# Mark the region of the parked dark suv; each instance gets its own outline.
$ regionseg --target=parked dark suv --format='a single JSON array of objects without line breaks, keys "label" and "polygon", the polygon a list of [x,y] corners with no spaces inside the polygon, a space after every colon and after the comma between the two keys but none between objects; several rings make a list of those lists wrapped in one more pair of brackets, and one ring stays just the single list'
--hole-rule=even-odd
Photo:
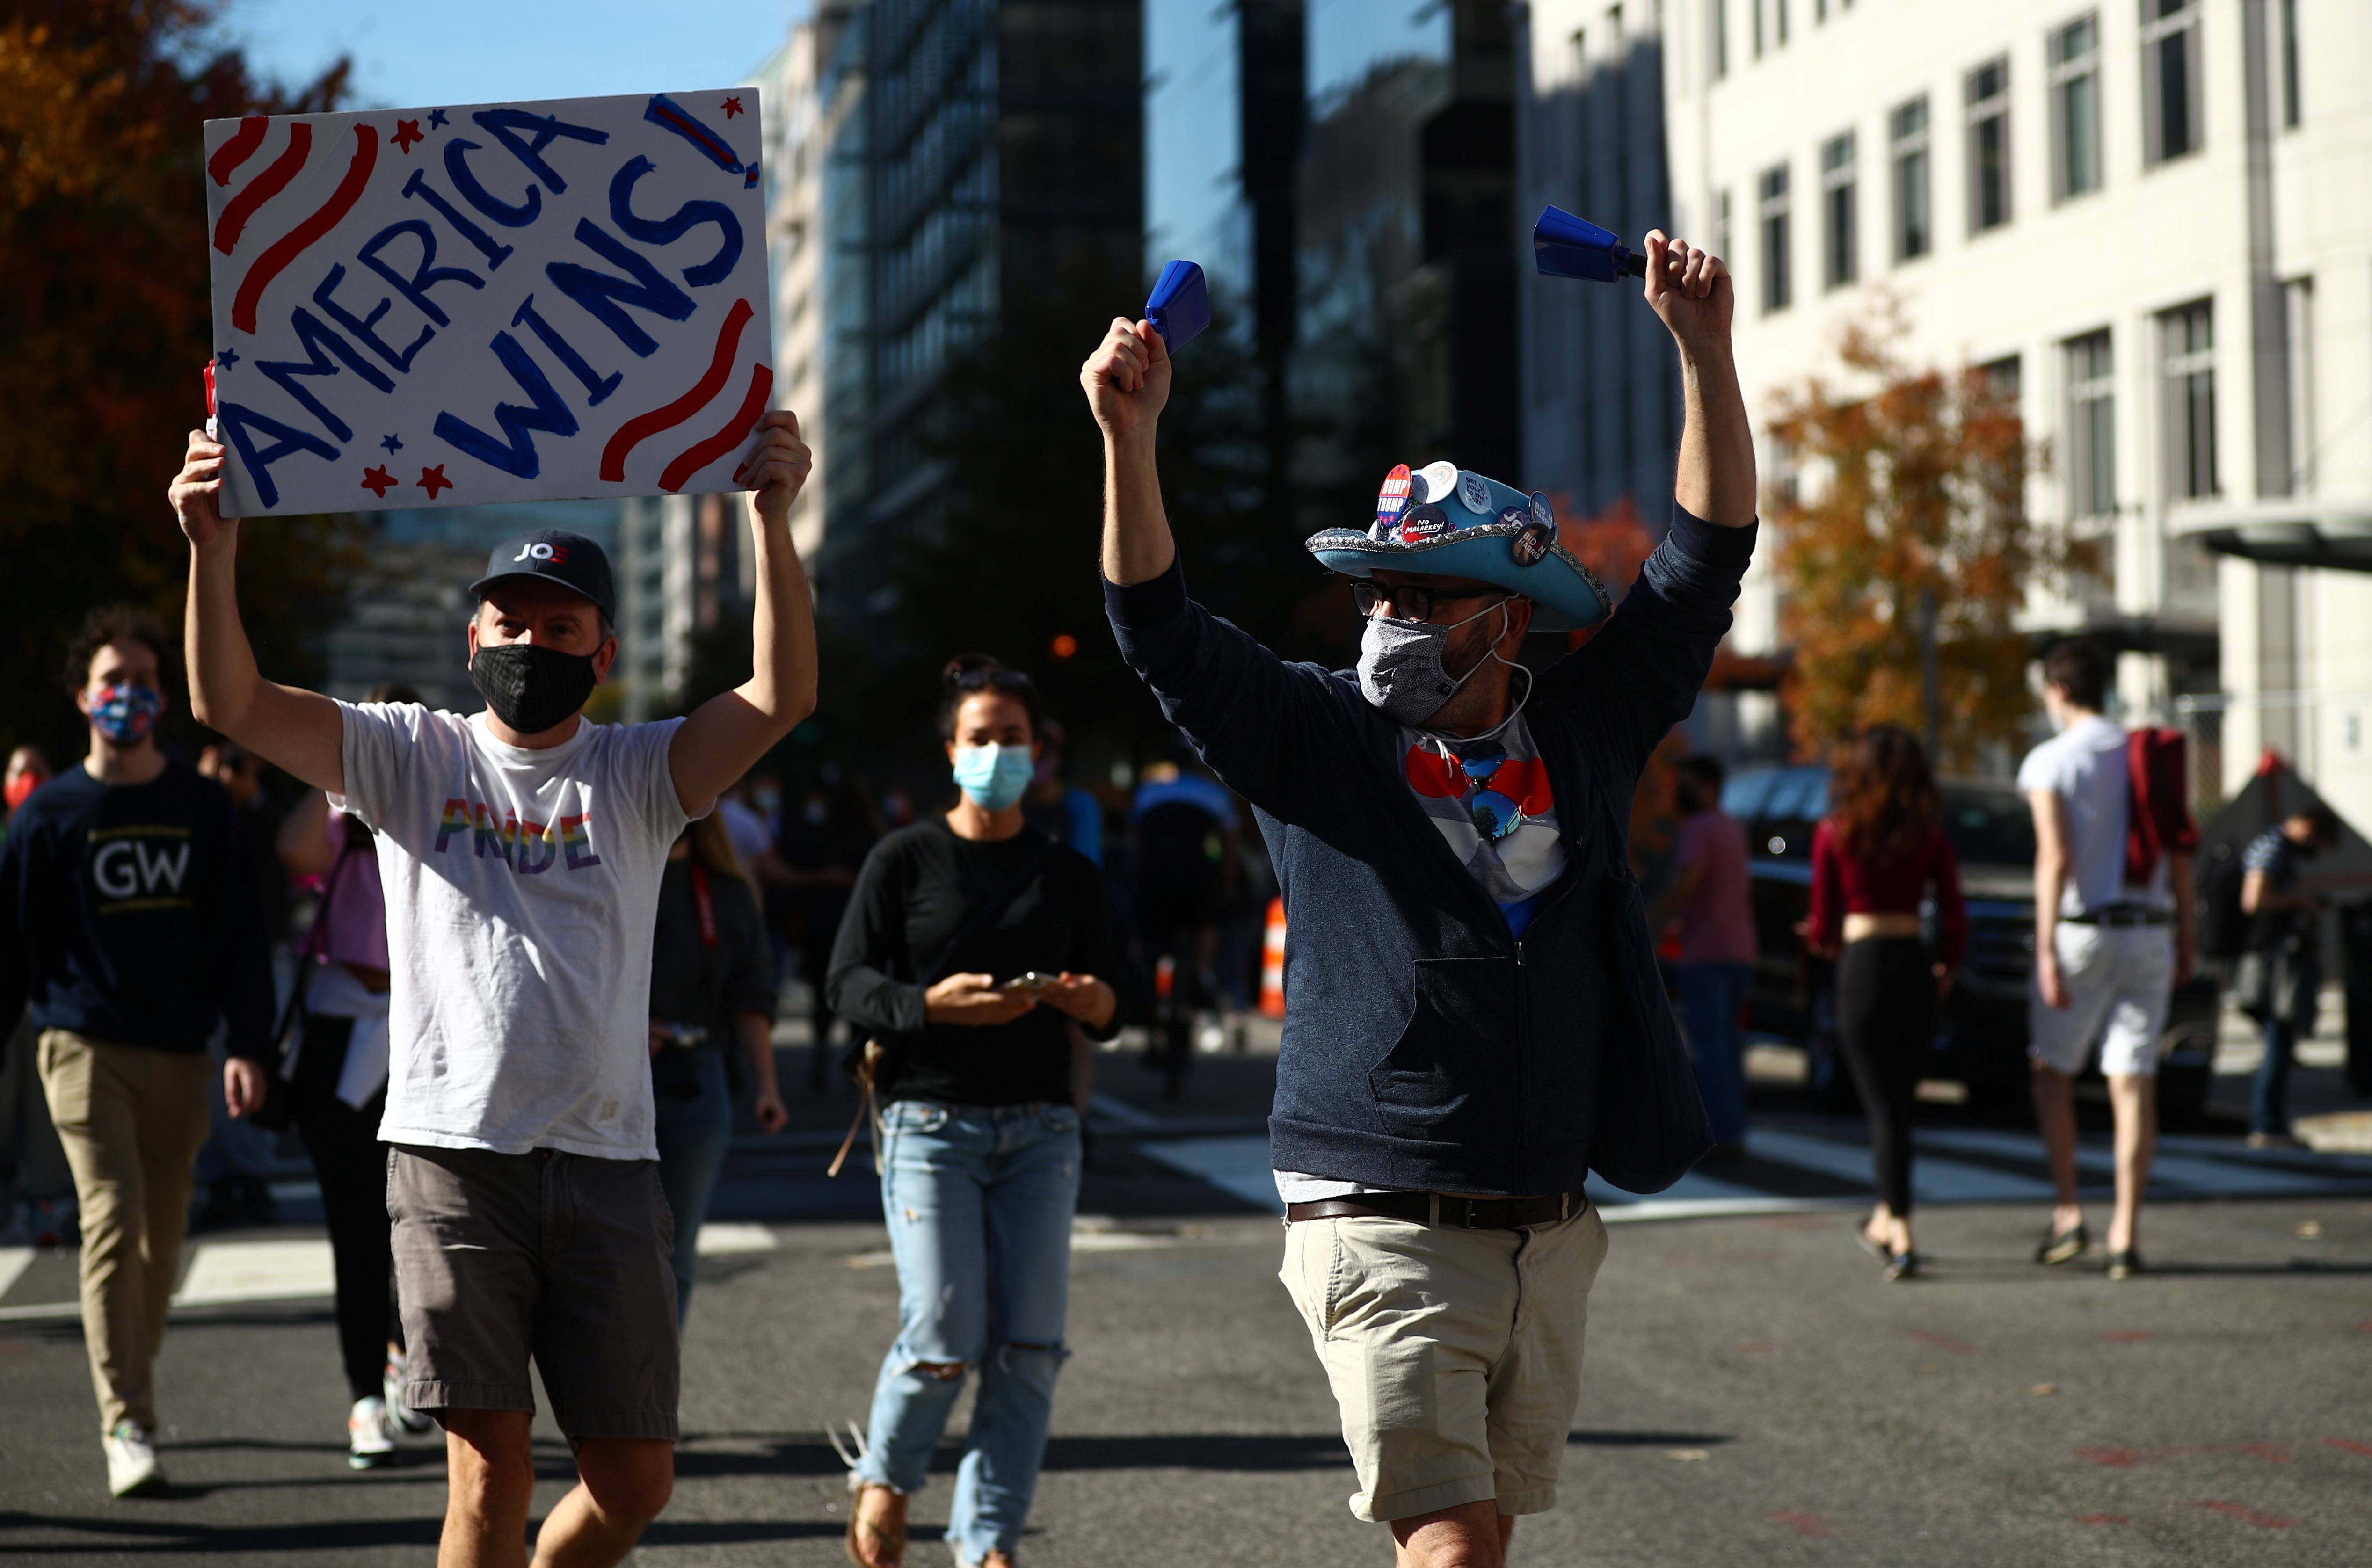
[{"label": "parked dark suv", "polygon": [[[1920,1077],[1961,1082],[1974,1098],[2024,1098],[2029,1078],[2027,1006],[2033,951],[2033,831],[2029,804],[2007,784],[1954,780],[1942,783],[1946,827],[1959,857],[1971,928],[1968,957],[1940,1017],[1931,1057]],[[1733,774],[1724,790],[1723,808],[1746,826],[1760,957],[1748,1006],[1749,1031],[1802,1046],[1808,1053],[1812,1090],[1823,1101],[1850,1104],[1854,1094],[1835,1045],[1831,996],[1832,965],[1809,956],[1796,929],[1808,914],[1812,830],[1829,808],[1830,771],[1817,766],[1749,770]],[[2157,1081],[2161,1112],[2170,1121],[2196,1117],[2209,1088],[2219,1005],[2214,982],[2202,979],[2178,992],[2173,998]],[[1933,940],[1934,911],[1922,907]]]}]

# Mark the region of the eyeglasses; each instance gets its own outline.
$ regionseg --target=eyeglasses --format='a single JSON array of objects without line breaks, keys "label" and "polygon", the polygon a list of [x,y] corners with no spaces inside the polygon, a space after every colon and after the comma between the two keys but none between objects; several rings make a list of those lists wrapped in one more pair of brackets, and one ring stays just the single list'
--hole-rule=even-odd
[{"label": "eyeglasses", "polygon": [[989,689],[1012,691],[1030,689],[1032,683],[1026,673],[1012,668],[966,670],[956,675],[950,682],[955,689],[967,691]]},{"label": "eyeglasses", "polygon": [[1453,588],[1435,589],[1412,586],[1383,586],[1366,579],[1352,583],[1353,597],[1358,614],[1364,619],[1373,619],[1381,604],[1389,603],[1404,618],[1423,621],[1432,621],[1436,606],[1490,597],[1494,590],[1483,588]]}]

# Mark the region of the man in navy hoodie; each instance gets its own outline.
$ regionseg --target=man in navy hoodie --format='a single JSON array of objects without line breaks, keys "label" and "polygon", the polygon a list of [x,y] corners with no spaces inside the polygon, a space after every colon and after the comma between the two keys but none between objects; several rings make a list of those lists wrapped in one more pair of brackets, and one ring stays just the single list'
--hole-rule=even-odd
[{"label": "man in navy hoodie", "polygon": [[[1171,383],[1166,345],[1148,322],[1116,320],[1081,374],[1106,446],[1105,593],[1121,649],[1216,773],[1254,806],[1287,902],[1286,1017],[1271,1123],[1272,1155],[1289,1224],[1283,1275],[1327,1368],[1359,1481],[1354,1515],[1390,1525],[1401,1563],[1496,1568],[1517,1516],[1548,1510],[1577,1395],[1587,1294],[1607,1242],[1582,1187],[1589,1169],[1631,1191],[1660,1191],[1712,1143],[1659,980],[1624,841],[1632,795],[1650,751],[1694,703],[1754,545],[1755,472],[1750,425],[1731,357],[1732,282],[1719,259],[1651,233],[1645,293],[1679,345],[1686,411],[1670,528],[1615,615],[1604,587],[1560,544],[1547,501],[1446,462],[1387,475],[1372,524],[1319,533],[1307,548],[1349,582],[1365,629],[1356,672],[1287,664],[1189,598],[1158,491],[1154,431]],[[1588,644],[1535,676],[1517,660],[1529,632],[1594,629]]]}]

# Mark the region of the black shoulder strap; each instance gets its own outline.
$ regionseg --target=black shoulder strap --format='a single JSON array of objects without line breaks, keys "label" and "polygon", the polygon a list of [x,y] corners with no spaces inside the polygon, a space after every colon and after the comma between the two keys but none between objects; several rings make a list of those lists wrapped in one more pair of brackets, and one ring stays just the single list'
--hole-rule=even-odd
[{"label": "black shoulder strap", "polygon": [[1041,845],[1011,878],[972,912],[964,923],[944,946],[930,967],[917,975],[916,981],[927,987],[944,976],[963,947],[1000,917],[1015,898],[1029,884],[1057,846],[1052,836],[1045,836]]}]

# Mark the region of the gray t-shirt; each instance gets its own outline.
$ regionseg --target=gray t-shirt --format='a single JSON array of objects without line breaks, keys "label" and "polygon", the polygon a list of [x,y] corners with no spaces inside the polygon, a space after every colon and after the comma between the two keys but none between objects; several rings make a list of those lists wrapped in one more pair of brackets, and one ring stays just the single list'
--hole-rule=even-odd
[{"label": "gray t-shirt", "polygon": [[380,1137],[390,1143],[522,1154],[540,1147],[609,1159],[657,1158],[647,1046],[649,974],[657,900],[668,850],[687,822],[669,767],[669,747],[680,720],[630,726],[583,725],[566,743],[531,751],[494,740],[483,721],[414,704],[343,704],[345,797],[330,801],[374,828],[387,908],[390,978],[389,1092]]}]

